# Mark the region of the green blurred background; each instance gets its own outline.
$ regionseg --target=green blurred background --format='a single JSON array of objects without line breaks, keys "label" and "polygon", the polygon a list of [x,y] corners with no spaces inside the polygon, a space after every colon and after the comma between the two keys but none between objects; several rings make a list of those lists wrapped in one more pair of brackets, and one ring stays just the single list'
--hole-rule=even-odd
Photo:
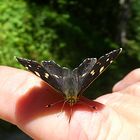
[{"label": "green blurred background", "polygon": [[[86,94],[91,100],[101,95],[111,92],[112,86],[130,71],[138,67],[139,67],[140,57],[140,0],[105,0],[101,1],[97,0],[36,0],[0,0],[0,64],[19,68],[23,68],[14,58],[14,56],[18,56],[36,60],[38,61],[47,60],[54,60],[61,65],[71,68],[78,66],[86,57],[97,57],[97,58],[110,51],[122,47],[123,51],[113,64],[98,78],[86,92]],[[26,140],[30,139],[15,126],[1,120],[0,123],[0,139],[5,140],[16,140],[14,139]]]}]

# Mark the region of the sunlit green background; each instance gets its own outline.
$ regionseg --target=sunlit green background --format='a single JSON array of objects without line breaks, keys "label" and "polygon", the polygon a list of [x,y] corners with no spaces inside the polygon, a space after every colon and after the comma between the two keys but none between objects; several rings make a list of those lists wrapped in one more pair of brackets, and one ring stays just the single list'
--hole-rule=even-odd
[{"label": "sunlit green background", "polygon": [[[123,48],[123,52],[104,74],[103,74],[93,83],[91,88],[86,91],[86,95],[90,98],[93,99],[103,94],[111,92],[112,86],[127,73],[135,68],[139,67],[140,57],[140,0],[105,0],[101,1],[97,0],[44,0],[0,0],[0,64],[19,68],[23,68],[14,58],[14,56],[18,56],[36,60],[40,62],[42,60],[54,60],[61,65],[73,68],[77,66],[83,60],[88,57],[96,57],[98,58],[102,55],[114,49],[121,47]],[[0,121],[0,139],[5,140],[14,140],[16,139],[25,140],[29,139],[14,126],[3,121]]]}]

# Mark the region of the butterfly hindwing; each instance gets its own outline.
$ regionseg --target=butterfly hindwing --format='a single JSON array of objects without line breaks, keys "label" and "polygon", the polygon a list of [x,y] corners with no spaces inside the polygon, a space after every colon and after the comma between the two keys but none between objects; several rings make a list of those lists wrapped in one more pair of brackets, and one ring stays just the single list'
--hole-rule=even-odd
[{"label": "butterfly hindwing", "polygon": [[[21,58],[17,58],[18,62],[19,62],[30,71],[32,72],[46,82],[52,87],[56,90],[60,92],[62,92],[60,86],[61,88],[60,82],[59,84],[58,80],[56,80],[56,77],[51,76],[50,72],[52,72],[47,70],[45,68],[37,62],[32,60]],[[58,76],[57,78],[59,78]]]},{"label": "butterfly hindwing", "polygon": [[[79,76],[79,81],[82,79],[82,83],[81,83],[80,87],[81,87],[79,94],[81,94],[94,80],[107,68],[120,53],[122,51],[121,47],[120,49],[114,50],[109,53],[108,53],[103,56],[99,58],[93,67],[91,67],[91,71],[89,72],[87,73],[89,74],[86,73],[87,76],[83,79],[81,78],[83,77]],[[79,66],[78,70],[80,68]]]}]

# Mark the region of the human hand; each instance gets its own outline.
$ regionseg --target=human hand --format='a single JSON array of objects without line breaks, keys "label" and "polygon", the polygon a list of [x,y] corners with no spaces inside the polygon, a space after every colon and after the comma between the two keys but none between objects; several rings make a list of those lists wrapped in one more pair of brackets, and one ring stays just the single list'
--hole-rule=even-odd
[{"label": "human hand", "polygon": [[68,121],[69,114],[66,112],[69,110],[68,106],[65,107],[63,112],[61,114],[60,112],[62,104],[56,105],[46,109],[47,104],[58,101],[62,98],[59,94],[55,92],[45,83],[40,79],[34,75],[28,72],[21,70],[13,68],[1,66],[0,69],[0,78],[1,76],[0,85],[0,117],[4,120],[8,121],[16,125],[23,131],[27,134],[34,139],[41,140],[66,140],[70,139],[77,140],[99,140],[97,139],[106,140],[119,140],[129,139],[140,140],[140,133],[139,135],[140,128],[140,95],[139,91],[140,87],[140,69],[134,70],[123,79],[119,84],[114,86],[113,93],[102,96],[96,99],[95,101],[104,104],[104,108],[103,106],[99,111],[98,108],[101,104],[97,104],[97,111],[92,111],[88,108],[86,106],[80,105],[75,106],[70,124]]}]

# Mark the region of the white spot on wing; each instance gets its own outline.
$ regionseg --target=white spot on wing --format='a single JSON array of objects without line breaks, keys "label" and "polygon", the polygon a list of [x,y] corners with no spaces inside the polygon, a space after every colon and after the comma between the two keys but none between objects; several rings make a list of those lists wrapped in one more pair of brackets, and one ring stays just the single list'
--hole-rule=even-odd
[{"label": "white spot on wing", "polygon": [[41,67],[42,66],[38,65],[37,69],[40,69]]},{"label": "white spot on wing", "polygon": [[28,65],[28,67],[31,67],[31,65]]},{"label": "white spot on wing", "polygon": [[95,74],[95,71],[93,69],[90,74],[93,75]]},{"label": "white spot on wing", "polygon": [[112,63],[114,61],[112,60],[109,62]]},{"label": "white spot on wing", "polygon": [[31,61],[32,60],[25,59],[29,64]]},{"label": "white spot on wing", "polygon": [[82,77],[83,77],[88,73],[84,73],[83,75],[82,73]]},{"label": "white spot on wing", "polygon": [[54,77],[59,78],[59,76],[54,74],[53,75]]},{"label": "white spot on wing", "polygon": [[24,68],[29,69],[27,66]]},{"label": "white spot on wing", "polygon": [[104,70],[104,66],[100,68],[100,73]]},{"label": "white spot on wing", "polygon": [[34,71],[36,75],[40,77],[40,74],[36,71]]},{"label": "white spot on wing", "polygon": [[48,78],[49,76],[49,74],[47,73],[45,73],[45,78]]},{"label": "white spot on wing", "polygon": [[99,62],[96,63],[99,65],[101,65],[101,63]]},{"label": "white spot on wing", "polygon": [[109,58],[107,58],[106,61],[107,63],[109,60]]}]

